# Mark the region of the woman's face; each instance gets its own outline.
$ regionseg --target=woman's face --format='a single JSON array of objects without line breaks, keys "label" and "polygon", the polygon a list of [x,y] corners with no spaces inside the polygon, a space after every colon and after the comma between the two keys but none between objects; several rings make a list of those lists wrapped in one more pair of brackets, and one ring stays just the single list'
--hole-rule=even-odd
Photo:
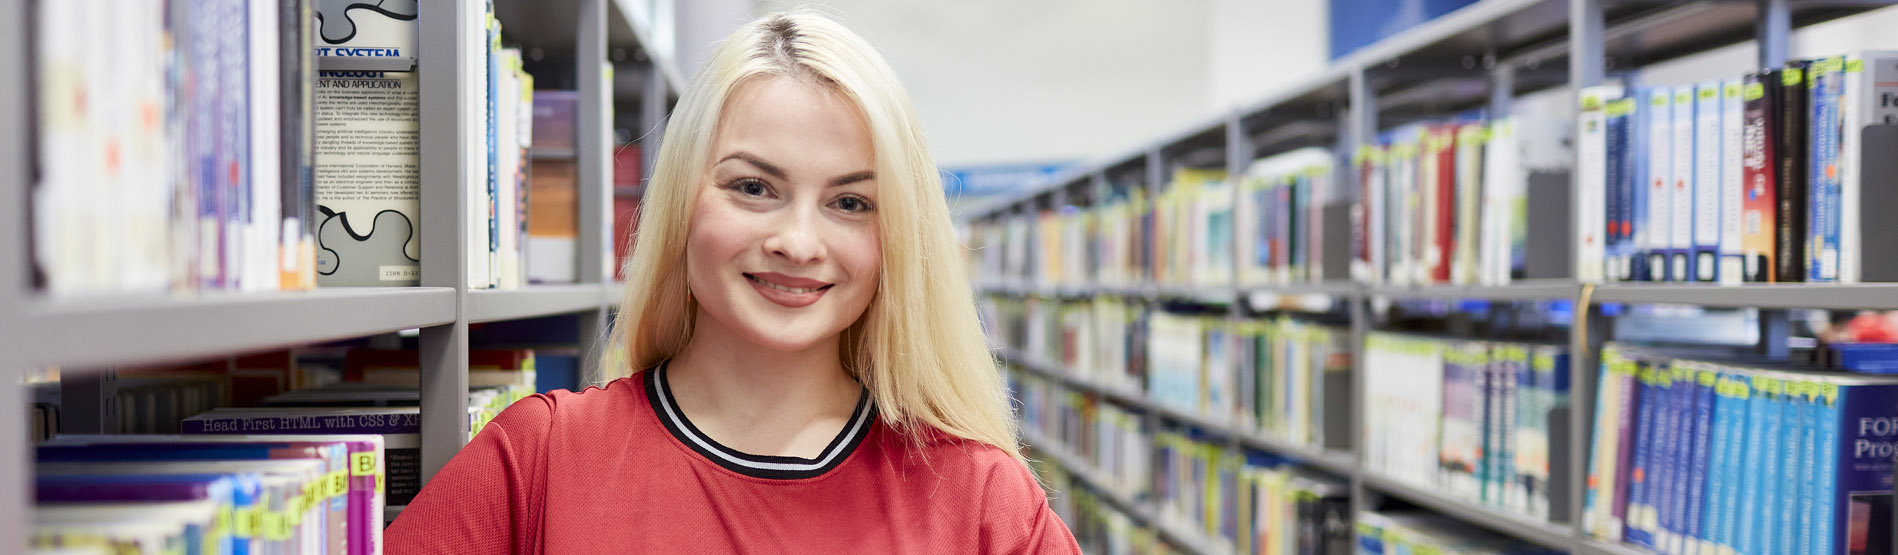
[{"label": "woman's face", "polygon": [[799,351],[836,338],[863,314],[877,289],[881,256],[876,209],[875,157],[867,125],[850,101],[821,86],[800,79],[769,77],[743,83],[726,102],[712,145],[712,166],[698,189],[686,245],[689,287],[700,305],[700,330],[729,334],[753,344],[776,351]]}]

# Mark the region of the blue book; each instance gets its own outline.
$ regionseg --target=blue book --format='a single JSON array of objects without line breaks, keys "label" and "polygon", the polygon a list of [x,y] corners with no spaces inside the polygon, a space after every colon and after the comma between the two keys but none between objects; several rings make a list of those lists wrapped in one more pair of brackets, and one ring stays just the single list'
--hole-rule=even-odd
[{"label": "blue book", "polygon": [[1724,447],[1723,466],[1721,470],[1727,484],[1723,496],[1715,501],[1722,507],[1720,515],[1721,525],[1720,536],[1717,540],[1727,553],[1738,547],[1740,535],[1741,484],[1749,477],[1749,469],[1743,461],[1749,444],[1747,436],[1751,394],[1750,385],[1744,374],[1736,370],[1729,374],[1728,398],[1722,402],[1728,411],[1728,442]]},{"label": "blue book", "polygon": [[1784,399],[1784,381],[1775,376],[1756,375],[1753,380],[1755,392],[1762,401],[1755,408],[1761,415],[1760,445],[1751,458],[1757,461],[1758,479],[1753,481],[1758,485],[1758,505],[1752,505],[1756,517],[1756,539],[1749,553],[1769,553],[1779,548],[1780,540],[1777,524],[1785,519],[1780,502],[1785,479],[1780,467],[1784,458],[1783,453],[1791,443],[1785,439],[1784,421],[1788,406]]},{"label": "blue book", "polygon": [[1649,154],[1653,151],[1651,127],[1652,110],[1645,91],[1635,98],[1629,122],[1629,177],[1623,184],[1622,220],[1625,250],[1628,260],[1624,262],[1624,281],[1646,281],[1650,280],[1646,257],[1642,253],[1647,244],[1650,227],[1647,219],[1649,183],[1652,165]]},{"label": "blue book", "polygon": [[1631,175],[1632,151],[1630,137],[1630,124],[1635,101],[1631,97],[1608,102],[1604,107],[1606,158],[1604,197],[1605,232],[1602,236],[1605,244],[1605,278],[1609,280],[1625,280],[1625,267],[1629,246],[1625,227],[1625,184]]},{"label": "blue book", "polygon": [[1802,383],[1800,393],[1800,422],[1799,477],[1801,488],[1797,506],[1796,548],[1802,553],[1814,553],[1812,532],[1816,524],[1817,464],[1820,447],[1818,439],[1818,405],[1821,382],[1816,379],[1808,379]]},{"label": "blue book", "polygon": [[1675,375],[1674,385],[1676,401],[1676,433],[1671,461],[1673,467],[1670,473],[1672,479],[1668,486],[1670,501],[1669,508],[1673,524],[1670,530],[1668,549],[1670,553],[1685,553],[1692,535],[1689,514],[1694,452],[1697,430],[1697,393],[1694,369],[1675,360],[1671,365]]},{"label": "blue book", "polygon": [[1654,445],[1658,453],[1653,454],[1655,475],[1649,494],[1654,512],[1654,538],[1656,551],[1670,552],[1676,525],[1673,484],[1677,474],[1676,459],[1680,444],[1680,390],[1678,376],[1670,362],[1664,359],[1655,359],[1654,364],[1658,378],[1657,385],[1660,417],[1656,424],[1658,428]]},{"label": "blue book", "polygon": [[1761,486],[1769,480],[1761,480],[1763,465],[1764,421],[1769,400],[1761,384],[1762,378],[1758,372],[1746,371],[1739,378],[1745,387],[1746,395],[1744,429],[1745,439],[1737,462],[1740,470],[1734,474],[1739,477],[1735,521],[1733,536],[1734,547],[1737,552],[1746,554],[1757,553],[1759,548],[1758,520],[1760,516]]},{"label": "blue book", "polygon": [[1639,400],[1633,445],[1632,467],[1628,486],[1629,506],[1624,538],[1628,543],[1654,549],[1654,528],[1650,520],[1653,510],[1649,493],[1654,471],[1652,454],[1659,451],[1654,446],[1660,402],[1657,393],[1657,373],[1649,361],[1639,361]]},{"label": "blue book", "polygon": [[1701,550],[1705,551],[1728,545],[1726,540],[1725,503],[1727,490],[1731,487],[1726,470],[1730,446],[1737,443],[1732,435],[1732,407],[1735,402],[1731,393],[1731,378],[1723,372],[1716,374],[1713,388],[1713,428],[1708,446],[1706,490],[1706,498],[1702,505],[1705,513],[1702,519]]},{"label": "blue book", "polygon": [[1690,464],[1686,486],[1686,519],[1685,534],[1686,552],[1698,552],[1706,548],[1705,511],[1711,460],[1712,439],[1716,398],[1714,389],[1717,383],[1717,375],[1708,364],[1696,362],[1690,365],[1694,402],[1693,425],[1694,432],[1690,437],[1691,456],[1686,460]]},{"label": "blue book", "polygon": [[1841,177],[1839,163],[1842,123],[1840,105],[1843,82],[1844,58],[1830,58],[1815,62],[1810,69],[1809,141],[1808,220],[1807,281],[1820,282],[1837,281],[1839,276],[1839,246],[1841,227]]},{"label": "blue book", "polygon": [[1807,448],[1805,433],[1805,409],[1807,404],[1804,399],[1805,381],[1795,378],[1783,380],[1782,402],[1783,406],[1782,433],[1785,437],[1780,454],[1780,468],[1781,486],[1778,505],[1772,513],[1777,518],[1771,522],[1776,527],[1774,553],[1794,553],[1800,546],[1800,523],[1810,524],[1809,517],[1802,518],[1803,471],[1802,460]]},{"label": "blue book", "polygon": [[1814,553],[1891,553],[1897,549],[1890,526],[1893,503],[1894,444],[1898,442],[1898,378],[1836,375],[1825,377],[1813,402],[1819,440],[1819,459],[1815,464],[1815,507],[1813,543]]}]

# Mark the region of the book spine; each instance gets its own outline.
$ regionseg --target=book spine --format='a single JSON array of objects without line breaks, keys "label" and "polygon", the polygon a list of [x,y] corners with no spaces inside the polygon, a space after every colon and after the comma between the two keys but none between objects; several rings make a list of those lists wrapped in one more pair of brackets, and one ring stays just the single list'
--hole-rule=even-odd
[{"label": "book spine", "polygon": [[1655,500],[1655,509],[1658,514],[1656,532],[1657,550],[1666,553],[1678,553],[1678,515],[1674,507],[1680,503],[1674,488],[1682,473],[1679,459],[1681,448],[1685,443],[1681,422],[1685,421],[1682,398],[1683,384],[1677,369],[1672,365],[1672,361],[1657,360],[1658,370],[1666,378],[1662,383],[1665,398],[1658,447],[1661,451],[1657,456],[1658,479],[1651,495]]},{"label": "book spine", "polygon": [[1799,398],[1799,426],[1798,435],[1800,444],[1796,450],[1799,462],[1797,475],[1800,482],[1800,492],[1795,510],[1798,516],[1795,530],[1796,540],[1795,547],[1801,553],[1813,553],[1814,543],[1812,532],[1817,523],[1816,496],[1818,489],[1816,464],[1819,450],[1817,425],[1820,383],[1815,379],[1803,382],[1800,387]]},{"label": "book spine", "polygon": [[280,276],[277,270],[283,218],[281,188],[277,181],[283,174],[281,165],[290,161],[280,155],[287,138],[284,133],[283,104],[285,98],[280,88],[283,71],[281,67],[279,0],[266,0],[247,3],[247,87],[249,92],[246,179],[244,190],[246,212],[240,221],[242,231],[241,286],[246,291],[280,290]]},{"label": "book spine", "polygon": [[1628,238],[1624,232],[1623,209],[1628,200],[1623,195],[1623,185],[1630,176],[1630,155],[1629,129],[1630,109],[1634,102],[1630,99],[1617,99],[1607,103],[1604,109],[1606,124],[1606,178],[1603,184],[1603,220],[1597,224],[1603,227],[1602,236],[1605,251],[1602,272],[1604,280],[1617,281],[1624,279],[1622,264]]},{"label": "book spine", "polygon": [[1457,154],[1461,145],[1457,144],[1454,128],[1445,127],[1439,131],[1439,149],[1437,153],[1437,164],[1434,233],[1435,242],[1434,253],[1430,255],[1431,269],[1430,281],[1434,283],[1451,283],[1451,272],[1458,246],[1456,211],[1456,200],[1458,196],[1457,169]]},{"label": "book spine", "polygon": [[1672,159],[1670,165],[1673,182],[1669,188],[1670,199],[1668,260],[1670,281],[1682,282],[1693,281],[1696,275],[1693,255],[1696,173],[1696,106],[1693,85],[1682,85],[1673,88]]},{"label": "book spine", "polygon": [[1585,282],[1601,282],[1604,276],[1600,274],[1606,257],[1603,218],[1596,215],[1595,203],[1606,196],[1605,190],[1608,186],[1608,135],[1606,119],[1606,105],[1620,97],[1620,88],[1612,86],[1587,87],[1580,92],[1580,109],[1578,123],[1580,137],[1577,146],[1578,197],[1580,201],[1576,225],[1576,254],[1575,267],[1578,280]]},{"label": "book spine", "polygon": [[1635,412],[1641,401],[1641,390],[1636,378],[1633,364],[1624,358],[1617,363],[1615,370],[1619,400],[1617,407],[1616,456],[1612,494],[1614,517],[1610,531],[1619,540],[1624,534],[1628,521],[1629,485],[1632,479],[1633,458],[1638,424]]},{"label": "book spine", "polygon": [[[1898,52],[1866,52],[1848,59],[1844,71],[1845,87],[1841,104],[1845,111],[1840,153],[1840,235],[1839,280],[1843,282],[1858,282],[1868,277],[1862,275],[1866,238],[1860,234],[1866,208],[1862,204],[1862,189],[1869,177],[1864,175],[1865,157],[1878,155],[1864,151],[1862,134],[1867,126],[1898,125],[1898,80]],[[1873,183],[1885,176],[1869,176]]]},{"label": "book spine", "polygon": [[1806,280],[1806,236],[1808,211],[1808,124],[1807,111],[1808,97],[1807,62],[1792,62],[1779,73],[1782,88],[1780,97],[1778,127],[1776,191],[1775,272],[1778,282],[1800,282]]},{"label": "book spine", "polygon": [[1456,239],[1455,262],[1451,270],[1451,282],[1460,285],[1471,285],[1476,283],[1480,273],[1478,265],[1481,251],[1479,239],[1482,219],[1482,200],[1485,193],[1484,187],[1483,156],[1485,141],[1485,126],[1479,122],[1462,125],[1458,132],[1458,148],[1456,152],[1457,212],[1455,219]]},{"label": "book spine", "polygon": [[1707,369],[1705,364],[1697,363],[1691,366],[1695,406],[1693,419],[1694,433],[1690,437],[1692,454],[1688,474],[1686,497],[1686,551],[1692,553],[1703,553],[1706,547],[1705,522],[1704,516],[1708,486],[1711,440],[1714,422],[1715,402],[1714,387],[1717,381],[1717,374]]},{"label": "book spine", "polygon": [[[1811,500],[1813,525],[1810,532],[1811,553],[1832,554],[1837,546],[1849,548],[1838,551],[1850,551],[1850,544],[1837,542],[1838,532],[1851,526],[1838,526],[1840,480],[1839,453],[1848,445],[1839,442],[1842,412],[1839,402],[1843,387],[1834,380],[1823,380],[1816,382],[1811,396],[1814,425],[1814,453]],[[1847,505],[1848,520],[1852,500],[1848,499],[1842,503]],[[1865,449],[1862,445],[1854,450],[1855,454]],[[1892,457],[1884,456],[1881,461],[1890,461]],[[1878,475],[1891,476],[1890,471]],[[1858,467],[1856,462],[1847,469]]]},{"label": "book spine", "polygon": [[1719,281],[1718,268],[1718,256],[1720,251],[1722,204],[1721,150],[1724,144],[1721,124],[1724,120],[1719,82],[1704,82],[1696,87],[1695,160],[1694,204],[1693,217],[1693,265],[1695,270],[1691,281],[1706,282]]},{"label": "book spine", "polygon": [[1777,105],[1782,80],[1776,69],[1762,72],[1745,76],[1742,88],[1742,99],[1745,111],[1742,134],[1742,168],[1743,188],[1741,234],[1744,282],[1776,282],[1777,172]]},{"label": "book spine", "polygon": [[1639,407],[1635,414],[1639,422],[1635,427],[1634,451],[1628,486],[1629,507],[1624,536],[1628,543],[1654,549],[1654,513],[1649,492],[1655,470],[1653,456],[1658,450],[1655,446],[1660,399],[1656,384],[1656,371],[1645,361],[1630,361],[1630,365],[1639,373]]},{"label": "book spine", "polygon": [[1492,505],[1509,510],[1520,510],[1513,505],[1514,496],[1510,495],[1515,478],[1513,460],[1515,451],[1519,449],[1517,421],[1514,417],[1520,400],[1521,391],[1514,368],[1492,350],[1489,364],[1495,380],[1500,380],[1498,403],[1493,404],[1492,417],[1493,434],[1497,445],[1493,451],[1485,453],[1491,470],[1490,490],[1492,494]]},{"label": "book spine", "polygon": [[1725,537],[1726,531],[1725,511],[1727,507],[1727,491],[1731,486],[1726,471],[1728,460],[1728,447],[1738,442],[1732,434],[1732,409],[1734,402],[1731,392],[1731,379],[1721,370],[1715,370],[1715,381],[1713,389],[1712,429],[1708,445],[1706,491],[1703,506],[1701,552],[1705,554],[1719,554],[1721,549],[1729,547]]},{"label": "book spine", "polygon": [[1671,280],[1667,252],[1671,238],[1673,160],[1673,113],[1672,90],[1664,87],[1649,88],[1649,141],[1646,227],[1648,231],[1645,250],[1648,279],[1652,281],[1667,281]]},{"label": "book spine", "polygon": [[1795,379],[1783,380],[1781,400],[1783,407],[1781,429],[1785,438],[1778,453],[1781,484],[1778,499],[1778,505],[1771,514],[1775,515],[1775,544],[1773,553],[1793,553],[1802,546],[1801,523],[1810,524],[1809,515],[1802,512],[1804,490],[1802,458],[1806,450],[1805,435],[1806,403],[1804,397],[1805,382]]},{"label": "book spine", "polygon": [[1722,81],[1720,99],[1721,104],[1719,181],[1720,201],[1720,225],[1717,275],[1723,284],[1739,284],[1745,279],[1741,221],[1744,201],[1743,142],[1745,114],[1741,79],[1735,78]]},{"label": "book spine", "polygon": [[1745,393],[1744,416],[1741,425],[1744,441],[1735,460],[1736,470],[1734,474],[1738,490],[1731,517],[1734,523],[1731,533],[1731,541],[1735,552],[1746,554],[1758,552],[1760,507],[1762,493],[1763,451],[1767,399],[1759,372],[1743,371],[1737,379],[1740,384],[1737,390]]},{"label": "book spine", "polygon": [[313,190],[314,170],[314,90],[315,86],[314,17],[311,0],[283,0],[280,9],[281,89],[283,110],[280,197],[284,217],[280,250],[280,288],[286,290],[307,289],[314,286]]},{"label": "book spine", "polygon": [[1803,230],[1807,244],[1806,281],[1832,281],[1836,276],[1836,264],[1828,271],[1827,258],[1836,263],[1836,245],[1831,243],[1834,205],[1830,175],[1836,170],[1836,142],[1838,130],[1836,96],[1838,83],[1831,68],[1836,59],[1828,58],[1815,61],[1810,67],[1807,111],[1809,135],[1807,139],[1809,165],[1807,169],[1807,227]]}]

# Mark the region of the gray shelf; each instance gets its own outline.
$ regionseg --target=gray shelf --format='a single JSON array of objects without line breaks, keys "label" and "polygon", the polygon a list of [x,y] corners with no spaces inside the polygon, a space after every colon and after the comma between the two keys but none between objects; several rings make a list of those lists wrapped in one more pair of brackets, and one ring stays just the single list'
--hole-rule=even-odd
[{"label": "gray shelf", "polygon": [[438,287],[407,287],[403,288],[337,288],[295,292],[208,294],[192,297],[136,298],[107,298],[61,301],[46,299],[27,302],[14,339],[24,352],[25,366],[56,365],[81,368],[130,364],[154,364],[378,334],[450,323],[456,319],[456,295],[454,289]]},{"label": "gray shelf", "polygon": [[1160,521],[1153,510],[1121,495],[1107,487],[1108,481],[1090,464],[1068,451],[1065,445],[1048,439],[1037,431],[1024,427],[1022,431],[1023,439],[1031,448],[1048,456],[1058,465],[1080,480],[1099,497],[1130,518],[1154,529],[1163,540],[1190,553],[1209,554],[1216,552],[1210,548],[1210,542],[1201,535],[1186,531]]},{"label": "gray shelf", "polygon": [[1574,527],[1563,524],[1534,521],[1506,511],[1463,500],[1380,476],[1364,470],[1359,474],[1364,484],[1371,489],[1519,539],[1566,552],[1571,549],[1576,539]]},{"label": "gray shelf", "polygon": [[1748,284],[1733,286],[1678,284],[1638,284],[1622,283],[1598,285],[1590,301],[1598,303],[1657,304],[1683,304],[1716,307],[1796,308],[1843,310],[1865,309],[1870,310],[1898,310],[1898,283],[1857,284],[1803,283],[1777,284]]},{"label": "gray shelf", "polygon": [[468,292],[465,310],[466,317],[469,323],[478,323],[533,318],[598,309],[608,303],[604,285],[599,284],[574,284],[570,285],[535,285],[515,290],[472,290]]},{"label": "gray shelf", "polygon": [[1230,438],[1247,447],[1294,459],[1310,466],[1340,475],[1348,475],[1356,469],[1355,456],[1348,452],[1323,449],[1271,437],[1231,422],[1222,422],[1212,417],[1153,402],[1142,393],[1104,386],[1064,371],[1054,365],[1030,360],[1011,350],[1003,350],[1005,359],[1034,373],[1060,382],[1068,388],[1099,396],[1126,407],[1154,414],[1168,420],[1189,425],[1214,435]]},{"label": "gray shelf", "polygon": [[1575,282],[1564,280],[1528,280],[1501,286],[1473,286],[1433,285],[1412,287],[1376,286],[1370,288],[1368,295],[1393,299],[1455,299],[1513,301],[1524,301],[1576,299],[1580,292],[1580,285]]}]

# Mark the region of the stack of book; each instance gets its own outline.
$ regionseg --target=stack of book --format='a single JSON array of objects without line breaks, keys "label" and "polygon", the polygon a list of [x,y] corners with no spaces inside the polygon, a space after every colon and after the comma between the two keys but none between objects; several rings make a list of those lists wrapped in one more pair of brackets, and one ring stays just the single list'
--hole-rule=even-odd
[{"label": "stack of book", "polygon": [[1865,207],[1885,206],[1878,179],[1884,171],[1875,153],[1886,147],[1898,115],[1885,99],[1898,89],[1898,52],[1863,52],[1788,64],[1722,80],[1671,86],[1600,86],[1581,90],[1580,205],[1577,250],[1578,277],[1588,281],[1701,282],[1731,284],[1746,282],[1850,282],[1898,279],[1898,273],[1867,254],[1865,240],[1883,235],[1880,218],[1864,218]]},{"label": "stack of book", "polygon": [[1552,555],[1564,552],[1532,545],[1508,538],[1441,515],[1407,512],[1401,513],[1360,512],[1357,516],[1357,552],[1361,555],[1393,555],[1415,553],[1479,553],[1503,555]]},{"label": "stack of book", "polygon": [[1550,518],[1552,439],[1567,431],[1549,426],[1557,411],[1568,410],[1568,353],[1558,346],[1442,339],[1372,332],[1363,344],[1365,443],[1362,454],[1366,470],[1460,498],[1539,519]]},{"label": "stack of book", "polygon": [[1317,148],[1307,148],[1260,159],[1253,162],[1244,175],[1233,225],[1237,225],[1239,280],[1243,286],[1323,281],[1323,212],[1332,190],[1332,170],[1336,163],[1329,151]]},{"label": "stack of book", "polygon": [[1313,324],[1282,316],[1275,320],[1253,320],[1239,324],[1239,373],[1238,418],[1243,425],[1264,435],[1299,445],[1337,449],[1350,447],[1349,408],[1351,389],[1352,352],[1350,348],[1350,329]]},{"label": "stack of book", "polygon": [[1491,119],[1474,118],[1409,125],[1383,134],[1379,143],[1362,146],[1352,159],[1362,188],[1358,203],[1352,274],[1360,281],[1398,285],[1501,285],[1524,276],[1527,271],[1527,205],[1530,177],[1552,142],[1563,142],[1565,129],[1536,116],[1513,115]]},{"label": "stack of book", "polygon": [[1044,378],[1016,370],[1009,373],[1009,383],[1020,408],[1022,428],[1037,431],[1044,440],[1058,443],[1071,455],[1089,464],[1108,482],[1094,485],[1125,499],[1143,500],[1148,497],[1151,484],[1151,458],[1152,434],[1146,430],[1141,415],[1092,396],[1070,390]]},{"label": "stack of book", "polygon": [[1772,366],[1729,362],[1610,344],[1603,349],[1583,526],[1593,536],[1668,552],[1720,550],[1741,553],[1882,553],[1891,551],[1893,445],[1898,439],[1898,377],[1807,371],[1781,371]]},{"label": "stack of book", "polygon": [[382,435],[286,435],[278,431],[267,435],[187,436],[130,435],[116,436],[67,435],[42,444],[37,450],[33,547],[46,549],[103,547],[112,552],[153,553],[380,553],[390,452]]},{"label": "stack of book", "polygon": [[1155,466],[1160,489],[1155,492],[1160,523],[1204,537],[1217,552],[1350,554],[1348,488],[1334,479],[1303,474],[1290,468],[1287,462],[1264,454],[1239,452],[1190,433],[1159,433],[1154,439],[1159,451]]},{"label": "stack of book", "polygon": [[97,2],[49,2],[39,5],[32,27],[37,157],[30,190],[35,284],[53,296],[212,290],[257,291],[314,287],[312,160],[316,128],[309,93],[314,86],[312,2],[248,2],[205,0],[120,6]]}]

